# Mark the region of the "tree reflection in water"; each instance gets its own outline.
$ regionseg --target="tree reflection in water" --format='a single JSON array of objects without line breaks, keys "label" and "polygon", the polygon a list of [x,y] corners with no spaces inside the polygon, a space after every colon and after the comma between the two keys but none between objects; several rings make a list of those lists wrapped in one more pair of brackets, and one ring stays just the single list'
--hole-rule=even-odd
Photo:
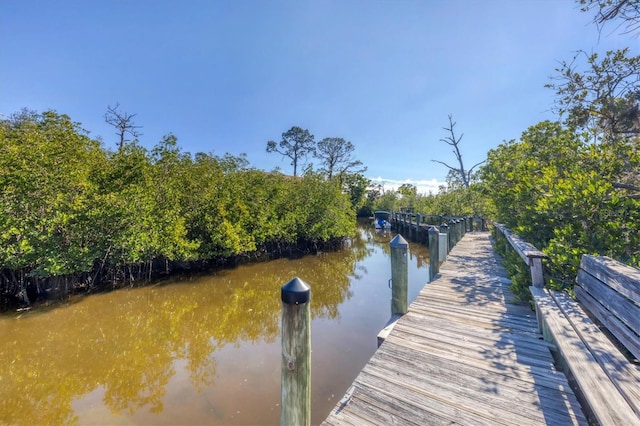
[{"label": "tree reflection in water", "polygon": [[[293,260],[283,259],[239,267],[205,276],[176,279],[152,286],[118,291],[72,300],[68,304],[25,314],[0,317],[0,424],[68,424],[90,422],[117,422],[131,416],[139,423],[169,422],[228,423],[278,423],[279,384],[279,325],[281,312],[280,287],[294,276],[299,276],[312,286],[311,314],[314,321],[340,328],[341,315],[362,304],[349,304],[357,282],[376,280],[376,293],[383,295],[381,306],[387,306],[386,293],[386,276],[369,276],[368,269],[388,269],[388,236],[376,235],[370,228],[362,228],[359,236],[340,252],[315,255]],[[259,366],[251,366],[252,393],[266,392],[271,405],[270,413],[261,413],[266,407],[255,407],[256,412],[242,414],[250,417],[236,417],[219,405],[232,398],[243,404],[243,394],[237,384],[239,374],[248,375],[247,366],[241,371],[237,365],[253,363],[248,358],[264,350]],[[327,380],[322,377],[313,384],[323,388],[312,394],[326,412],[345,390],[325,389]],[[185,404],[200,412],[182,413],[165,410],[165,405],[180,405],[174,401],[181,394]],[[181,376],[188,376],[189,390],[181,381],[179,390],[171,387]],[[332,349],[321,345],[314,353],[329,357]],[[373,349],[367,348],[357,362],[368,359]],[[376,307],[383,322],[389,313],[384,308]],[[314,413],[314,421],[321,421],[328,412]],[[313,360],[320,368],[334,361]],[[260,399],[260,394],[246,399],[247,404]],[[92,399],[90,404],[77,404],[84,398]],[[331,334],[320,329],[320,338]],[[354,377],[361,365],[349,373]],[[375,335],[366,337],[374,344]],[[334,392],[326,399],[323,392]],[[219,372],[222,361],[226,367]],[[349,316],[361,315],[350,311]]]}]

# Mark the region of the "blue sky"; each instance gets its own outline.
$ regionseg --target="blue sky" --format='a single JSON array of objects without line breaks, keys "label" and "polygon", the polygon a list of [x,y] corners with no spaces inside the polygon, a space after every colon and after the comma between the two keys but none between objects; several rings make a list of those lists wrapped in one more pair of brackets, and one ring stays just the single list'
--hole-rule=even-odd
[{"label": "blue sky", "polygon": [[176,135],[184,152],[246,153],[252,166],[269,171],[279,166],[285,174],[293,171],[287,159],[265,151],[267,140],[280,141],[282,133],[295,125],[308,129],[318,139],[341,136],[356,145],[355,155],[368,167],[367,177],[385,181],[387,188],[402,181],[419,185],[421,193],[445,179],[447,168],[430,160],[456,163],[450,148],[439,140],[446,135],[447,115],[453,115],[458,133],[465,133],[460,147],[467,167],[485,159],[487,152],[505,140],[517,139],[527,127],[554,116],[551,111],[554,93],[543,87],[561,60],[570,60],[577,49],[598,52],[630,46],[634,55],[640,50],[640,40],[618,34],[611,25],[599,35],[588,14],[579,12],[579,6],[572,0],[419,0],[209,1],[117,0],[69,1],[0,0],[0,113],[6,116],[25,107],[39,111],[53,109],[69,116],[113,149],[117,138],[103,117],[108,105],[120,104],[121,111],[136,113],[135,124],[142,125],[140,143],[150,149],[169,131]]}]

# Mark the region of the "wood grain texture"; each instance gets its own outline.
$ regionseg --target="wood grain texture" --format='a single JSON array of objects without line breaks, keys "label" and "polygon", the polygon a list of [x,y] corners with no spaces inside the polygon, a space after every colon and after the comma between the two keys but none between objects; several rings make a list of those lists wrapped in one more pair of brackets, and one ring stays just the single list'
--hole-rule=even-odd
[{"label": "wood grain texture", "polygon": [[553,338],[556,345],[571,374],[574,378],[594,416],[600,425],[635,425],[640,424],[640,419],[620,393],[574,328],[572,324],[551,296],[545,290],[534,287],[530,287],[534,300],[543,320],[544,327]]},{"label": "wood grain texture", "polygon": [[599,303],[608,312],[609,312],[626,324],[631,330],[640,331],[640,306],[627,297],[606,284],[584,270],[580,270],[578,274],[576,290],[580,290],[589,295]]},{"label": "wood grain texture", "polygon": [[405,315],[398,320],[393,329],[354,382],[355,389],[349,404],[338,405],[325,420],[325,425],[376,424],[438,425],[443,424],[492,425],[586,425],[587,421],[564,374],[555,369],[550,350],[553,346],[541,338],[535,314],[527,305],[518,304],[508,288],[510,281],[493,250],[488,232],[467,233],[451,252],[434,281],[426,285]]},{"label": "wood grain texture", "polygon": [[569,320],[581,339],[587,346],[598,363],[616,387],[634,410],[640,420],[640,365],[631,363],[591,319],[585,313],[578,304],[565,293],[553,292],[552,296],[564,314]]},{"label": "wood grain texture", "polygon": [[601,281],[605,282],[611,287],[636,303],[640,305],[640,270],[623,264],[605,256],[597,256],[583,255],[581,259],[581,264],[580,269],[587,271]]},{"label": "wood grain texture", "polygon": [[594,256],[584,255],[581,259],[581,264],[576,281],[575,293],[580,303],[604,325],[636,358],[640,360],[640,270],[631,267],[604,256]]}]

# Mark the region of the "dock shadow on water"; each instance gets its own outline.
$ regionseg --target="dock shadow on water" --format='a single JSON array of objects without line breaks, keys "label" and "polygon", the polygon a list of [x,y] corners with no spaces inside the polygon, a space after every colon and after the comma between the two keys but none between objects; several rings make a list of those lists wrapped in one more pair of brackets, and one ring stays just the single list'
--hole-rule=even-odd
[{"label": "dock shadow on water", "polygon": [[[372,227],[362,225],[357,236],[342,251],[309,256],[293,260],[283,259],[243,266],[205,276],[184,277],[152,286],[94,295],[46,310],[0,316],[0,424],[278,424],[280,413],[280,287],[297,275],[311,286],[312,344],[312,423],[319,423],[325,418],[376,349],[376,335],[389,318],[391,290],[387,287],[390,276],[389,242],[393,233],[377,234]],[[409,300],[414,299],[428,278],[428,248],[411,244],[409,268]]]}]

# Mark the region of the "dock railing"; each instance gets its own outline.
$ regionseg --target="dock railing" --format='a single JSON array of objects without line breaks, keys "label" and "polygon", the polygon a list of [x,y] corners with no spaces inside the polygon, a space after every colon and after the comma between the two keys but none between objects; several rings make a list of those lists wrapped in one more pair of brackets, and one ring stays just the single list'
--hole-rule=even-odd
[{"label": "dock railing", "polygon": [[495,229],[508,241],[510,245],[517,253],[522,260],[529,266],[530,270],[532,283],[534,287],[540,288],[544,288],[544,279],[542,263],[542,260],[549,257],[533,245],[525,241],[518,236],[510,231],[503,224],[495,223],[494,224]]},{"label": "dock railing", "polygon": [[571,380],[572,386],[589,418],[589,423],[605,425],[640,424],[640,396],[637,385],[640,381],[640,371],[634,358],[640,356],[640,270],[606,257],[583,254],[574,289],[574,298],[563,292],[545,288],[542,261],[547,256],[535,247],[507,229],[503,224],[494,223],[497,233],[502,235],[523,261],[529,265],[533,285],[529,287],[532,297],[540,332],[549,344],[559,367]]}]

